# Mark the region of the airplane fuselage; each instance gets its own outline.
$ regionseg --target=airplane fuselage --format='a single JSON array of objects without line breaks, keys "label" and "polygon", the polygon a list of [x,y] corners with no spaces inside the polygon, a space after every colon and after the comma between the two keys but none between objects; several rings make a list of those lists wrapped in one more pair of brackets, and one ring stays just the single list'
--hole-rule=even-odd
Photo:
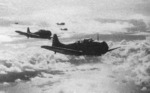
[{"label": "airplane fuselage", "polygon": [[[108,53],[108,46],[106,42],[103,42],[99,43],[101,42],[96,42],[89,39],[86,40],[78,41],[74,43],[69,44],[57,43],[53,43],[52,46],[44,46],[44,48],[54,51],[54,52],[57,52],[57,51],[55,51],[55,49],[58,50],[59,54],[60,53],[71,55],[87,55],[91,56],[91,55],[95,56],[99,56],[106,53],[107,51]],[[69,50],[67,51],[63,51],[64,50]],[[59,49],[60,47],[61,49],[59,51]],[[70,52],[71,51],[73,52]],[[61,50],[62,49],[62,51]]]},{"label": "airplane fuselage", "polygon": [[108,45],[104,42],[100,43],[96,42],[89,43],[91,42],[86,42],[88,43],[74,43],[66,45],[67,44],[61,44],[58,46],[55,47],[60,47],[68,49],[70,49],[78,51],[82,51],[82,53],[80,54],[76,54],[79,55],[90,55],[99,56],[106,53],[108,50]]}]

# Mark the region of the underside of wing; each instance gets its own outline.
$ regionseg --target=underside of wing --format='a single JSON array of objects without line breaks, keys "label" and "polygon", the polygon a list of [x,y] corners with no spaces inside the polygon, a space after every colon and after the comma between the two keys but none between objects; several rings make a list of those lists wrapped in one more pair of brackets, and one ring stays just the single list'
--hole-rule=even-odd
[{"label": "underside of wing", "polygon": [[43,48],[56,52],[54,53],[58,52],[63,54],[74,55],[82,55],[84,53],[81,51],[79,51],[71,49],[63,48],[59,47],[45,46],[41,46],[41,48]]}]

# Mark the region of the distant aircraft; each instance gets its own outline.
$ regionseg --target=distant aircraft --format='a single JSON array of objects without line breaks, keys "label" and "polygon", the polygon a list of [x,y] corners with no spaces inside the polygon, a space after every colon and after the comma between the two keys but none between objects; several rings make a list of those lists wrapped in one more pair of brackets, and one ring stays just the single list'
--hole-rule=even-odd
[{"label": "distant aircraft", "polygon": [[61,28],[60,30],[67,31],[69,29],[65,28]]},{"label": "distant aircraft", "polygon": [[65,23],[63,22],[61,23],[55,23],[58,25],[65,25]]},{"label": "distant aircraft", "polygon": [[16,24],[20,24],[17,22],[13,23]]},{"label": "distant aircraft", "polygon": [[100,43],[101,42],[97,42],[92,39],[85,39],[80,41],[74,42],[76,43],[66,44],[62,44],[59,40],[56,34],[54,34],[52,44],[52,46],[41,46],[41,48],[47,49],[55,52],[56,54],[56,52],[68,55],[72,55],[81,56],[81,55],[86,56],[100,56],[106,53],[119,48],[121,47],[112,48],[114,49],[109,49],[109,48],[106,42],[104,42],[104,41]]},{"label": "distant aircraft", "polygon": [[29,37],[34,38],[38,38],[49,39],[53,38],[50,36],[52,35],[51,31],[47,30],[44,30],[42,29],[36,32],[32,33],[30,31],[29,26],[27,29],[27,32],[18,31],[14,31],[16,32],[20,34],[20,35],[24,35],[28,37],[29,39]]}]

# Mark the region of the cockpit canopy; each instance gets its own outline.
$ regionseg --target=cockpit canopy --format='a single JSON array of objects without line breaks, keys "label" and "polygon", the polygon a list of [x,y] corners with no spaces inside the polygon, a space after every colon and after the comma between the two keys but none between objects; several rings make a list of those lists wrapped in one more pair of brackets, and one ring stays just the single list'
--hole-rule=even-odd
[{"label": "cockpit canopy", "polygon": [[81,41],[83,42],[91,42],[95,41],[91,38],[87,38],[83,40]]},{"label": "cockpit canopy", "polygon": [[37,32],[49,32],[51,31],[47,30],[42,29]]},{"label": "cockpit canopy", "polygon": [[94,41],[92,38],[88,38],[75,42],[78,43],[90,43]]},{"label": "cockpit canopy", "polygon": [[36,34],[47,34],[52,33],[48,30],[41,29],[38,31],[34,33]]}]

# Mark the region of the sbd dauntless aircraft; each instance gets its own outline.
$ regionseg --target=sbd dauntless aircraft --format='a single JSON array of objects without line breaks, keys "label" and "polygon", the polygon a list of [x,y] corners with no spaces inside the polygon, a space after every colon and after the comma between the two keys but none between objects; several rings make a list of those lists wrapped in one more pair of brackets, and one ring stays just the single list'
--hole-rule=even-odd
[{"label": "sbd dauntless aircraft", "polygon": [[63,22],[59,23],[55,23],[58,25],[65,25],[65,23]]},{"label": "sbd dauntless aircraft", "polygon": [[82,56],[80,55],[87,56],[101,56],[101,55],[116,49],[119,48],[119,47],[111,49],[110,50],[106,42],[104,42],[104,41],[100,43],[101,42],[97,42],[91,39],[86,39],[79,41],[78,41],[74,43],[68,44],[64,44],[60,43],[60,42],[56,34],[54,34],[52,44],[52,46],[41,46],[41,48],[43,48],[56,52],[54,53],[58,52],[64,54],[71,55]]},{"label": "sbd dauntless aircraft", "polygon": [[18,31],[14,31],[16,32],[20,34],[20,35],[24,35],[28,37],[29,39],[29,37],[34,38],[38,38],[49,39],[53,38],[50,36],[52,35],[51,31],[47,30],[42,30],[42,29],[36,32],[32,33],[30,31],[29,26],[27,29],[27,32]]},{"label": "sbd dauntless aircraft", "polygon": [[69,29],[65,28],[61,28],[60,30],[67,31]]}]

